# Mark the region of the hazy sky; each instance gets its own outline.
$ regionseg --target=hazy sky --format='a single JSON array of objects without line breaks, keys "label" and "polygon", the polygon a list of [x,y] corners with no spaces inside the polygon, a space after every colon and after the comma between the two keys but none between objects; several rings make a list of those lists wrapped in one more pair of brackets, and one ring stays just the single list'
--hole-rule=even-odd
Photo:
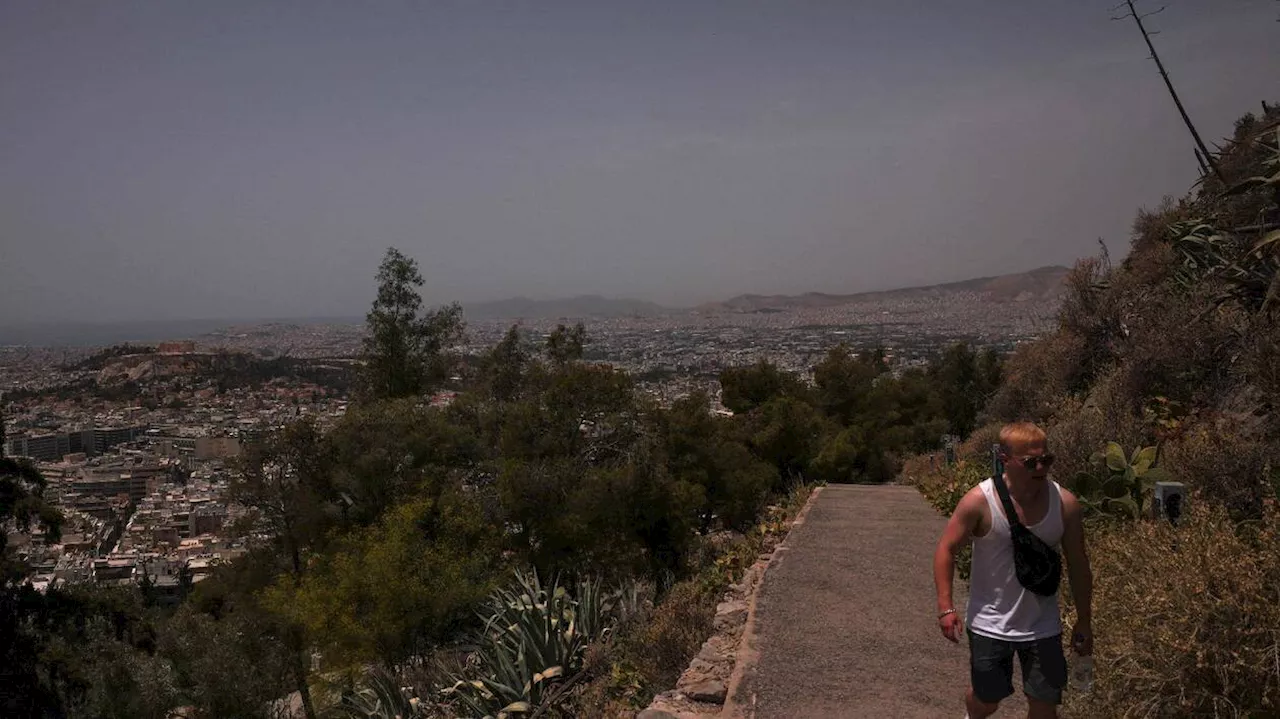
[{"label": "hazy sky", "polygon": [[[1185,191],[1197,176],[1191,143],[1132,23],[1109,22],[1111,0],[924,0],[532,2],[94,1],[0,0],[0,322],[363,314],[373,296],[375,267],[389,244],[419,260],[429,302],[594,293],[685,304],[748,292],[861,291],[1066,264],[1096,250],[1099,235],[1120,255],[1136,208]],[[1155,41],[1206,140],[1228,135],[1234,118],[1280,96],[1280,4],[1267,0],[1168,0]]]}]

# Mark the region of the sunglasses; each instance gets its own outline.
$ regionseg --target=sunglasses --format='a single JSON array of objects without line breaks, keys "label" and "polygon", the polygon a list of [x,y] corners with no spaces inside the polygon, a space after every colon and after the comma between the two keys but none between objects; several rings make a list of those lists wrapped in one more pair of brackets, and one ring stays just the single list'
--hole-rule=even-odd
[{"label": "sunglasses", "polygon": [[1017,459],[1026,470],[1033,470],[1038,466],[1042,465],[1046,468],[1050,467],[1053,463],[1055,458],[1054,454],[1046,454],[1039,456],[1031,456]]}]

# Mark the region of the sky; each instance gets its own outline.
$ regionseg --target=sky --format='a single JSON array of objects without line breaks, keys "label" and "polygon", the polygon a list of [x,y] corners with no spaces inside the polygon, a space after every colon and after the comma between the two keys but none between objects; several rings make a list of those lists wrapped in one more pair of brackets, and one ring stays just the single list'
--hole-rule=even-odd
[{"label": "sky", "polygon": [[[1099,236],[1120,256],[1137,210],[1186,191],[1198,177],[1192,144],[1132,22],[1110,21],[1112,0],[996,0],[656,1],[160,1],[0,0],[0,323],[362,315],[375,295],[374,273],[387,247],[395,246],[419,262],[427,303],[597,294],[685,305],[746,293],[855,292],[958,280],[1071,262],[1097,251]],[[1191,116],[1207,140],[1229,136],[1234,119],[1280,97],[1279,4],[1270,0],[1168,0],[1168,9],[1150,18],[1155,41]]]}]

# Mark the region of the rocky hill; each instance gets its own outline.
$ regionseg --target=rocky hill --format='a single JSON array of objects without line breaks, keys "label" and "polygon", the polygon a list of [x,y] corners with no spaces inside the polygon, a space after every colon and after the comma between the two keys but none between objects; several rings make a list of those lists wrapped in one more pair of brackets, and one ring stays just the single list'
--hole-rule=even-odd
[{"label": "rocky hill", "polygon": [[695,308],[700,312],[753,312],[832,307],[868,302],[962,293],[979,295],[992,302],[1018,302],[1058,298],[1064,290],[1064,280],[1070,270],[1061,266],[1046,266],[1026,272],[979,278],[945,284],[850,294],[805,293],[798,295],[766,295],[744,294],[722,302],[708,303]]}]

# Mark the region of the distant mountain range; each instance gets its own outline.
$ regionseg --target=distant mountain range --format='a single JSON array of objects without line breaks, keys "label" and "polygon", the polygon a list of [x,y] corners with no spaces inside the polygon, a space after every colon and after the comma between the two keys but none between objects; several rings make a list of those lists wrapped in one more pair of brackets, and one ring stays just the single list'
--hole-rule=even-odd
[{"label": "distant mountain range", "polygon": [[598,295],[583,295],[570,298],[547,300],[536,300],[525,298],[513,298],[495,301],[463,304],[464,316],[470,319],[552,319],[607,318],[662,315],[674,311],[653,303],[639,300],[606,298]]},{"label": "distant mountain range", "polygon": [[807,293],[798,295],[764,295],[744,294],[722,302],[707,303],[694,308],[697,312],[753,312],[811,308],[833,307],[864,302],[966,293],[980,295],[984,300],[992,302],[1018,302],[1041,299],[1056,299],[1064,289],[1064,279],[1071,269],[1061,266],[1047,266],[1025,272],[926,286],[850,294]]},{"label": "distant mountain range", "polygon": [[[1070,269],[1060,266],[1048,266],[1024,272],[929,286],[850,294],[807,293],[796,295],[765,295],[745,294],[720,302],[707,303],[691,308],[672,308],[645,301],[588,295],[550,300],[519,298],[464,304],[465,317],[470,320],[559,319],[567,320],[633,317],[675,316],[691,312],[702,314],[764,312],[839,306],[871,301],[965,293],[979,295],[984,301],[1003,302],[1055,299],[1063,290],[1063,280]],[[0,345],[69,346],[95,346],[126,342],[148,342],[199,337],[218,332],[239,331],[272,323],[304,325],[328,324],[363,325],[364,316],[348,317],[276,319],[216,319],[145,321],[105,323],[61,322],[0,326]]]},{"label": "distant mountain range", "polygon": [[722,312],[734,313],[829,307],[899,298],[965,293],[978,295],[990,302],[1018,302],[1030,300],[1054,299],[1063,291],[1063,281],[1070,269],[1062,266],[1047,266],[1023,272],[927,286],[848,294],[807,293],[796,295],[769,295],[743,294],[724,301],[707,303],[691,308],[672,308],[640,300],[607,298],[596,295],[550,300],[518,298],[464,305],[465,317],[473,319],[573,319],[676,315],[691,311],[704,314]]}]

